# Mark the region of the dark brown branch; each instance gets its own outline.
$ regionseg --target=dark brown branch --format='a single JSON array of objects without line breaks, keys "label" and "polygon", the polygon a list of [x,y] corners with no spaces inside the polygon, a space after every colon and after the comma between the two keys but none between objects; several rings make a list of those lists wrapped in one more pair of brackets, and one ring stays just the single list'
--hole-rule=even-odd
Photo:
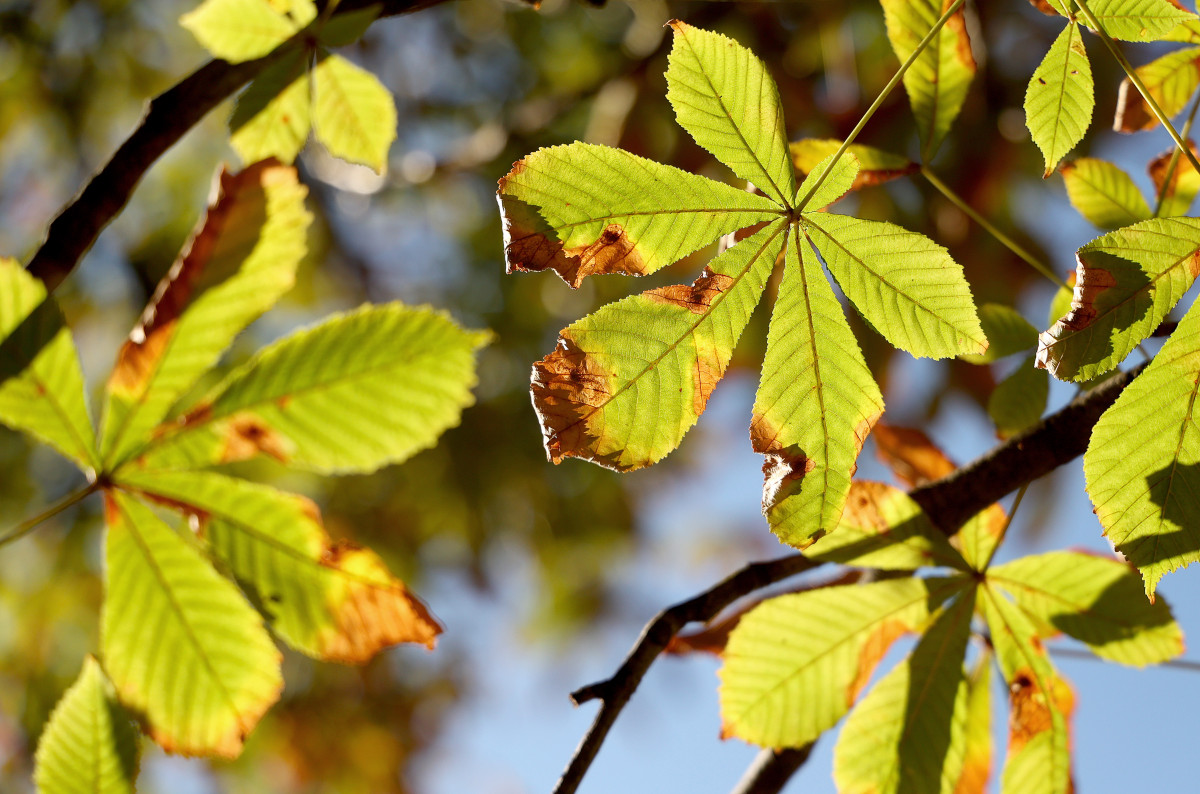
[{"label": "dark brown branch", "polygon": [[806,763],[815,745],[815,741],[799,748],[764,749],[759,752],[734,789],[731,794],[778,794],[798,769]]},{"label": "dark brown branch", "polygon": [[[290,41],[263,58],[236,64],[214,59],[151,101],[146,113],[133,132],[76,198],[69,202],[49,226],[46,239],[27,265],[28,271],[46,284],[51,292],[70,274],[101,232],[120,212],[151,165],[211,110],[238,90],[276,60],[292,45]],[[421,9],[440,3],[444,0],[385,0],[382,16],[392,16]],[[343,14],[371,5],[370,0],[342,0],[335,14]],[[308,35],[302,31],[297,37]]]},{"label": "dark brown branch", "polygon": [[[942,479],[909,491],[937,527],[951,535],[969,518],[1018,488],[1039,478],[1085,452],[1093,425],[1145,365],[1115,375],[1099,386],[1083,394],[1027,432],[1008,441]],[[646,627],[620,668],[609,679],[586,686],[570,694],[576,706],[597,698],[602,701],[601,708],[555,788],[553,794],[572,794],[577,788],[616,719],[653,662],[688,622],[707,622],[735,600],[817,566],[799,553],[770,562],[754,563],[693,598],[663,610]],[[780,771],[784,762],[799,755],[786,755],[777,768],[768,764],[768,771]],[[803,765],[802,758],[787,774]]]},{"label": "dark brown branch", "polygon": [[814,568],[818,565],[797,553],[777,560],[749,564],[718,584],[693,598],[663,610],[646,626],[634,647],[616,673],[607,680],[584,687],[570,694],[576,706],[593,699],[603,700],[601,708],[554,790],[556,794],[568,794],[575,792],[616,718],[634,692],[650,666],[671,640],[687,623],[710,621],[726,607],[747,594],[794,575]]},{"label": "dark brown branch", "polygon": [[1015,437],[941,479],[913,489],[909,494],[923,509],[935,525],[951,535],[972,516],[1021,486],[1032,482],[1084,453],[1090,438],[1091,430],[1101,415],[1116,399],[1120,393],[1146,365],[1140,365],[1127,372],[1118,373],[1091,391],[1082,394],[1064,408],[1046,418],[1032,429]]}]

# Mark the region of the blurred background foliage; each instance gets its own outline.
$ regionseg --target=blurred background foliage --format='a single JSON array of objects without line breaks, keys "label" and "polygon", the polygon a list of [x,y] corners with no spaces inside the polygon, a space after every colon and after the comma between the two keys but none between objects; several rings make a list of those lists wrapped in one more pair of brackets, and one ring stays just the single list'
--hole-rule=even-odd
[{"label": "blurred background foliage", "polygon": [[[637,283],[614,277],[590,280],[577,292],[550,276],[504,276],[494,185],[515,160],[539,147],[580,139],[612,145],[718,179],[731,177],[676,126],[665,95],[666,20],[677,18],[733,36],[765,59],[780,85],[790,138],[844,136],[897,67],[873,0],[750,3],[611,0],[601,8],[572,0],[545,0],[538,11],[514,0],[464,0],[378,23],[346,54],[376,73],[395,93],[401,121],[386,177],[340,162],[309,146],[299,163],[317,222],[297,290],[239,341],[231,362],[300,323],[367,301],[399,300],[443,306],[467,326],[493,328],[498,340],[481,354],[478,403],[433,451],[373,475],[318,480],[261,464],[256,472],[318,499],[333,533],[373,547],[439,611],[438,594],[455,592],[463,616],[520,576],[527,606],[503,630],[560,654],[607,622],[633,627],[663,604],[644,604],[629,594],[629,561],[645,551],[650,523],[675,520],[688,553],[653,564],[726,570],[779,549],[761,522],[733,526],[688,508],[688,478],[705,467],[719,469],[728,438],[744,445],[748,415],[707,417],[663,467],[624,477],[578,461],[556,468],[546,463],[527,391],[530,363],[551,351],[557,330],[608,300],[661,284],[690,282],[711,249]],[[11,0],[0,2],[0,253],[28,258],[56,212],[131,130],[147,101],[203,62],[205,53],[176,22],[190,2]],[[454,637],[480,632],[465,617],[434,654],[407,648],[387,652],[362,669],[320,665],[290,653],[285,661],[286,691],[234,765],[186,767],[209,791],[386,793],[410,790],[410,765],[476,691],[467,654],[486,650]],[[97,605],[101,597],[99,503],[89,502],[0,554],[0,791],[29,791],[31,752],[48,712],[97,642]],[[89,382],[98,388],[124,335],[200,214],[219,164],[235,160],[226,142],[229,102],[195,129],[150,172],[129,206],[57,294],[76,332]],[[1050,258],[1029,229],[1029,196],[1042,191],[1040,158],[1023,127],[1024,84],[1061,25],[1015,0],[967,5],[980,71],[959,122],[932,166],[968,202],[1042,258]],[[1016,305],[1041,328],[1053,288],[916,176],[853,195],[838,210],[899,223],[941,241],[964,267],[977,301]],[[889,402],[888,422],[924,425],[950,397],[974,405],[979,419],[997,377],[989,367],[912,362],[852,315],[856,331]],[[0,527],[11,525],[78,485],[78,474],[53,454],[0,430]],[[915,128],[903,91],[896,91],[866,129],[859,142],[915,156]],[[769,315],[760,309],[744,338],[729,378],[753,386]],[[178,791],[178,763],[149,750],[142,790]],[[1119,76],[1097,52],[1097,128],[1108,126]],[[1076,155],[1105,146],[1106,136],[1091,136]],[[1064,274],[1074,263],[1058,255],[1051,265]],[[753,505],[759,494],[749,488],[737,498]],[[1044,191],[1062,197],[1057,175]]]}]

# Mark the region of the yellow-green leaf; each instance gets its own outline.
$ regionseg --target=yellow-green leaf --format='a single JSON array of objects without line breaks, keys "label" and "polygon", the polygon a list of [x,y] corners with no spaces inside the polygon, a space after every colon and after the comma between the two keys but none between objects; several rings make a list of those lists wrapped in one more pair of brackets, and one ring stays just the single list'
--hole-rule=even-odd
[{"label": "yellow-green leaf", "polygon": [[1126,172],[1109,162],[1094,158],[1079,158],[1071,162],[1063,164],[1060,168],[1071,204],[1087,221],[1101,228],[1114,229],[1151,218],[1151,210],[1141,192]]},{"label": "yellow-green leaf", "polygon": [[762,61],[747,49],[725,36],[696,28],[679,21],[671,21],[675,40],[668,56],[667,97],[675,111],[678,122],[697,142],[740,177],[749,181],[781,205],[789,205],[795,190],[794,174],[789,154],[782,110],[776,85]]},{"label": "yellow-green leaf", "polygon": [[[797,189],[795,202],[797,206],[815,187],[815,191],[802,209],[806,211],[818,211],[839,200],[853,188],[860,170],[857,159],[847,151],[834,163],[832,154],[821,161],[806,177]],[[817,187],[817,181],[823,178],[822,182]]]},{"label": "yellow-green leaf", "polygon": [[[854,156],[858,162],[860,169],[851,186],[851,190],[878,185],[919,171],[919,165],[905,157],[861,144],[853,144],[847,148],[847,153]],[[836,152],[842,142],[836,139],[823,139],[807,138],[789,143],[789,149],[794,167],[799,174],[807,176],[823,160]],[[798,190],[799,195],[803,195],[804,191]]]},{"label": "yellow-green leaf", "polygon": [[424,604],[393,576],[376,553],[344,541],[332,542],[323,527],[317,507],[308,499],[211,472],[144,472],[133,469],[124,474],[119,482],[196,517],[209,550],[236,578],[269,620],[274,631],[292,647],[318,659],[348,663],[366,663],[381,649],[401,642],[416,643],[432,648],[441,629]]},{"label": "yellow-green leaf", "polygon": [[[1149,164],[1148,170],[1155,187],[1155,196],[1162,195],[1163,199],[1157,215],[1161,217],[1170,217],[1187,215],[1196,196],[1200,191],[1200,177],[1187,158],[1181,155],[1177,159],[1174,153],[1178,150],[1172,149],[1160,155]],[[1189,148],[1197,155],[1197,149],[1194,143],[1188,141]],[[1172,160],[1176,160],[1174,171],[1170,170]]]},{"label": "yellow-green leaf", "polygon": [[[1086,4],[1111,38],[1136,42],[1156,41],[1171,35],[1179,24],[1196,20],[1196,15],[1169,0],[1086,0]],[[1084,20],[1083,14],[1077,14],[1077,19]]]},{"label": "yellow-green leaf", "polygon": [[220,576],[192,545],[135,498],[121,493],[106,494],[107,549],[106,554],[106,592],[100,620],[104,665],[124,704],[144,715],[151,735],[166,751],[189,755],[238,756],[244,740],[267,709],[278,699],[282,686],[280,656],[257,615],[232,583]]},{"label": "yellow-green leaf", "polygon": [[0,257],[0,422],[44,441],[86,470],[97,468],[98,462],[95,438],[88,409],[78,354],[57,304],[47,296],[44,284],[28,274],[14,259]]},{"label": "yellow-green leaf", "polygon": [[336,55],[329,55],[320,59],[312,72],[313,88],[313,126],[316,137],[332,155],[357,164],[366,165],[381,174],[386,171],[389,147],[396,136],[397,112],[392,95],[373,74]]},{"label": "yellow-green leaf", "polygon": [[1049,394],[1049,377],[1047,371],[1035,367],[1035,356],[1030,356],[1014,371],[996,386],[989,397],[987,405],[988,413],[995,425],[997,436],[1002,439],[1007,439],[1020,433],[1035,425],[1040,419],[1045,410]]},{"label": "yellow-green leaf", "polygon": [[245,163],[252,163],[273,156],[284,163],[292,163],[303,147],[311,127],[310,84],[307,72],[310,55],[299,51],[287,55],[261,73],[240,96],[229,122],[231,134],[230,143]]},{"label": "yellow-green leaf", "polygon": [[981,328],[988,342],[988,349],[983,354],[970,354],[959,357],[973,364],[987,364],[1013,354],[1034,348],[1037,344],[1038,330],[1016,310],[1011,307],[994,303],[986,303],[979,306],[978,313]]},{"label": "yellow-green leaf", "polygon": [[1091,121],[1094,105],[1094,84],[1091,68],[1078,25],[1070,22],[1055,40],[1041,63],[1034,72],[1028,85],[1024,105],[1027,126],[1034,142],[1042,152],[1046,164],[1044,176],[1049,176],[1061,160],[1081,140]]},{"label": "yellow-green leaf", "polygon": [[[1171,52],[1135,70],[1150,94],[1169,118],[1182,111],[1200,83],[1200,48],[1194,47]],[[1120,86],[1114,125],[1115,130],[1128,133],[1151,129],[1160,124],[1142,95],[1127,77]]]},{"label": "yellow-green leaf", "polygon": [[201,5],[180,17],[180,24],[191,32],[202,46],[216,57],[234,63],[255,59],[268,54],[311,21],[311,17],[306,11],[312,8],[311,3],[299,4],[297,9],[291,13],[278,10],[267,0],[205,0]]},{"label": "yellow-green leaf", "polygon": [[132,722],[116,700],[115,692],[94,658],[88,656],[78,679],[63,696],[47,721],[37,747],[34,778],[39,794],[133,794],[138,771],[138,733]]}]

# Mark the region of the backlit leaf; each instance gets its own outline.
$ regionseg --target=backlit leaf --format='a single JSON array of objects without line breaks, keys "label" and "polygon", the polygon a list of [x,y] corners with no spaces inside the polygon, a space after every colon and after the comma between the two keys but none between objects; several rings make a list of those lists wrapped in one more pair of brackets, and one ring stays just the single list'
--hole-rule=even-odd
[{"label": "backlit leaf", "polygon": [[34,777],[39,794],[133,794],[138,770],[138,733],[131,720],[118,703],[112,686],[94,659],[88,655],[78,679],[63,696],[48,719],[38,744]]},{"label": "backlit leaf", "polygon": [[1056,673],[1037,636],[1035,626],[1023,612],[990,587],[983,586],[980,595],[997,658],[1007,683],[1010,696],[1009,740],[1001,787],[1002,792],[1018,794],[1068,794],[1071,790],[1069,718],[1073,710],[1074,696],[1067,682]]},{"label": "backlit leaf", "polygon": [[[963,13],[960,8],[944,25],[928,46],[905,73],[903,80],[917,122],[922,159],[927,163],[931,160],[961,110],[976,69]],[[949,5],[941,0],[882,0],[888,37],[898,59],[903,63],[909,58]]]},{"label": "backlit leaf", "polygon": [[1095,427],[1083,462],[1087,488],[1102,527],[1119,552],[1142,572],[1147,594],[1152,596],[1162,575],[1200,559],[1200,435],[1198,431],[1196,399],[1200,388],[1200,311],[1189,311],[1150,365],[1125,389]]},{"label": "backlit leaf", "polygon": [[30,275],[13,259],[0,257],[0,423],[38,437],[86,470],[98,466],[95,438],[88,410],[79,358],[71,335],[55,302],[47,296],[43,283]]},{"label": "backlit leaf", "polygon": [[1014,371],[997,385],[989,397],[987,407],[988,413],[995,425],[997,436],[1003,440],[1016,435],[1035,425],[1040,419],[1045,410],[1049,394],[1049,377],[1046,371],[1035,367],[1035,358],[1031,356]]},{"label": "backlit leaf", "polygon": [[[1196,196],[1200,191],[1200,177],[1187,158],[1182,156],[1178,158],[1173,172],[1169,169],[1175,150],[1170,150],[1157,157],[1149,164],[1148,171],[1155,185],[1156,195],[1162,193],[1164,184],[1169,182],[1158,215],[1162,217],[1169,217],[1187,215]],[[1189,140],[1188,144],[1194,154],[1199,154],[1194,143]]]},{"label": "backlit leaf", "polygon": [[872,326],[897,347],[918,356],[937,358],[984,352],[987,346],[961,266],[954,262],[946,250],[924,236],[893,224],[825,213],[806,213],[801,223],[845,294]]},{"label": "backlit leaf", "polygon": [[292,163],[303,147],[311,127],[310,84],[307,72],[310,55],[297,51],[284,57],[261,73],[239,97],[229,123],[231,134],[230,143],[245,163],[253,163],[271,156],[285,163]]},{"label": "backlit leaf", "polygon": [[780,207],[767,198],[633,155],[623,150],[583,143],[541,149],[518,161],[500,182],[498,196],[504,227],[505,255],[509,272],[553,270],[574,288],[591,274],[616,273],[639,275],[651,273],[714,241],[722,234],[778,217]]},{"label": "backlit leaf", "polygon": [[824,588],[767,600],[744,616],[729,637],[720,674],[720,698],[724,737],[734,736],[765,747],[800,747],[830,728],[850,709],[892,643],[903,634],[922,630],[931,612],[963,586],[960,580],[904,578],[866,584]]},{"label": "backlit leaf", "polygon": [[[852,190],[873,186],[914,173],[919,170],[919,165],[905,157],[861,144],[852,144],[846,151],[858,161],[860,169],[851,186]],[[799,174],[807,176],[823,160],[836,152],[842,142],[836,139],[823,139],[808,138],[789,143],[789,149],[794,167]],[[802,189],[797,192],[801,196],[806,192]]]},{"label": "backlit leaf", "polygon": [[313,88],[313,126],[316,137],[332,155],[356,164],[366,165],[381,174],[386,171],[389,148],[396,136],[397,112],[393,97],[374,75],[338,55],[329,55],[319,60],[312,72]]},{"label": "backlit leaf", "polygon": [[1184,649],[1182,632],[1164,600],[1152,602],[1143,597],[1143,585],[1132,569],[1117,560],[1078,552],[1062,551],[1024,557],[987,571],[988,580],[1011,594],[1019,607],[1055,632],[1061,632],[1085,643],[1098,655],[1125,664],[1140,666],[1162,662],[1180,655]]},{"label": "backlit leaf", "polygon": [[879,681],[852,711],[842,730],[834,754],[834,778],[840,794],[897,794],[901,792],[956,793],[965,757],[968,686],[963,672],[963,661],[975,604],[972,589],[936,617],[910,656]]},{"label": "backlit leaf", "polygon": [[1112,229],[1126,226],[1151,217],[1151,210],[1141,192],[1126,172],[1109,162],[1094,158],[1079,158],[1060,167],[1069,199],[1073,207],[1089,222],[1101,228]]},{"label": "backlit leaf", "polygon": [[801,549],[838,526],[859,450],[883,410],[883,400],[829,284],[808,242],[793,228],[782,280],[773,310],[761,380],[755,402],[750,432],[755,451],[765,455],[763,509],[773,532],[784,542]]},{"label": "backlit leaf", "polygon": [[1181,22],[1195,21],[1195,15],[1166,0],[1087,0],[1087,5],[1107,33],[1114,39],[1138,42],[1159,40],[1171,34]]},{"label": "backlit leaf", "polygon": [[307,190],[299,183],[294,169],[266,160],[235,174],[221,173],[218,196],[179,257],[160,284],[140,320],[121,349],[107,384],[108,393],[101,444],[105,464],[117,465],[146,443],[149,433],[199,377],[212,368],[239,332],[274,304],[293,285],[296,268],[306,252],[306,230],[311,218],[303,206]]},{"label": "backlit leaf", "polygon": [[835,164],[831,155],[820,162],[806,177],[797,190],[796,203],[799,204],[827,170],[828,175],[812,195],[805,206],[805,211],[818,211],[837,201],[852,189],[859,172],[859,166],[855,156],[845,152]]},{"label": "backlit leaf", "polygon": [[561,331],[556,350],[534,365],[532,392],[549,459],[557,464],[567,457],[579,457],[622,471],[648,466],[674,450],[705,408],[711,392],[724,373],[735,345],[762,293],[786,238],[786,224],[775,222],[716,257],[694,284],[663,287],[610,304]]},{"label": "backlit leaf", "polygon": [[992,303],[984,303],[977,309],[981,328],[988,342],[988,349],[982,354],[960,356],[965,360],[973,364],[986,364],[1016,353],[1031,349],[1037,345],[1038,337],[1037,329],[1016,310],[1008,306]]},{"label": "backlit leaf", "polygon": [[811,560],[890,570],[912,570],[927,566],[949,566],[967,570],[967,564],[949,543],[944,535],[934,528],[919,506],[901,490],[885,484],[867,481],[854,481],[851,486],[842,518],[836,531],[819,539],[805,553]]},{"label": "backlit leaf", "polygon": [[382,4],[378,3],[362,9],[337,15],[328,20],[321,28],[318,34],[319,41],[326,47],[338,47],[347,46],[358,40],[378,17],[382,9]]},{"label": "backlit leaf", "polygon": [[234,63],[255,59],[268,54],[307,24],[312,18],[303,10],[311,8],[311,4],[299,4],[298,13],[287,13],[276,10],[268,0],[205,0],[201,5],[180,17],[180,24],[191,32],[202,46],[216,57]]},{"label": "backlit leaf", "polygon": [[[1200,48],[1194,47],[1173,51],[1135,70],[1150,94],[1169,118],[1181,112],[1200,83]],[[1159,123],[1140,93],[1127,78],[1121,83],[1114,125],[1117,131],[1129,133],[1153,128]]]},{"label": "backlit leaf", "polygon": [[776,85],[763,63],[751,52],[725,36],[696,28],[679,21],[671,21],[675,40],[668,56],[667,97],[675,111],[678,122],[698,143],[731,169],[738,176],[749,181],[780,204],[787,205],[792,201],[795,189],[794,174],[788,151],[782,110]]},{"label": "backlit leaf", "polygon": [[[956,702],[955,721],[963,720],[964,737],[963,760],[958,782],[953,794],[983,794],[991,774],[993,747],[991,724],[991,681],[992,659],[991,654],[986,652],[980,655],[968,680],[968,692],[966,703]],[[965,713],[960,713],[959,706],[965,706]]]},{"label": "backlit leaf", "polygon": [[1042,152],[1046,164],[1044,176],[1049,176],[1061,160],[1080,141],[1091,122],[1094,105],[1094,86],[1092,72],[1078,25],[1070,22],[1056,39],[1030,79],[1024,102],[1027,126],[1034,142]]},{"label": "backlit leaf", "polygon": [[488,333],[463,330],[445,315],[429,308],[390,303],[333,315],[319,324],[297,332],[269,346],[229,376],[217,390],[178,422],[164,428],[141,465],[149,467],[196,467],[247,459],[262,453],[293,466],[321,472],[364,472],[402,461],[433,444],[442,432],[458,423],[462,409],[474,402],[469,390],[476,384],[474,352],[489,339]]},{"label": "backlit leaf", "polygon": [[1160,324],[1200,272],[1200,220],[1189,218],[1151,219],[1104,235],[1077,250],[1077,277],[1070,311],[1039,337],[1038,363],[1061,380],[1088,380],[1115,367]]},{"label": "backlit leaf", "polygon": [[238,756],[245,738],[263,714],[278,698],[281,690],[280,657],[261,620],[232,583],[220,576],[190,544],[136,499],[121,493],[106,494],[107,544],[106,558],[107,584],[100,622],[105,668],[125,705],[145,715],[151,736],[167,751],[188,755]]},{"label": "backlit leaf", "polygon": [[404,641],[433,647],[441,628],[422,602],[394,577],[375,553],[344,541],[333,543],[324,530],[317,507],[308,499],[211,472],[140,472],[133,469],[121,478],[121,486],[131,487],[199,518],[201,531],[211,553],[227,567],[268,618],[274,631],[294,648],[318,659],[359,664],[370,660],[378,650]]}]

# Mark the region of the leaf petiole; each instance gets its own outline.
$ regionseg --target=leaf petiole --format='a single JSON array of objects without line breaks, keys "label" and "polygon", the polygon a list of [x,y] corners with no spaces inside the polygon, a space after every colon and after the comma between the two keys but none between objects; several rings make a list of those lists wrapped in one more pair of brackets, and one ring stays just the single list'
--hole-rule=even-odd
[{"label": "leaf petiole", "polygon": [[947,22],[963,5],[966,0],[955,0],[944,12],[906,60],[881,91],[837,150],[826,168],[814,182],[807,192],[795,205],[797,212],[802,211],[832,171],[834,167],[878,109],[894,89],[899,84],[910,67],[921,55]]},{"label": "leaf petiole", "polygon": [[1048,267],[968,204],[947,185],[938,178],[928,166],[922,165],[920,171],[922,176],[946,198],[1014,254],[1024,261],[1044,276],[1062,288],[1067,289],[1066,283]]},{"label": "leaf petiole", "polygon": [[100,482],[93,482],[87,486],[74,492],[42,512],[21,522],[7,532],[0,536],[0,547],[7,545],[20,539],[51,518],[80,502],[100,489]]},{"label": "leaf petiole", "polygon": [[[1174,177],[1182,151],[1176,147],[1169,162],[1162,184],[1157,193],[1153,217],[1159,217],[1169,189]],[[1196,116],[1197,111],[1200,107],[1200,92],[1197,92],[1192,101],[1192,105],[1181,133],[1181,137],[1186,141],[1189,135]]]}]

